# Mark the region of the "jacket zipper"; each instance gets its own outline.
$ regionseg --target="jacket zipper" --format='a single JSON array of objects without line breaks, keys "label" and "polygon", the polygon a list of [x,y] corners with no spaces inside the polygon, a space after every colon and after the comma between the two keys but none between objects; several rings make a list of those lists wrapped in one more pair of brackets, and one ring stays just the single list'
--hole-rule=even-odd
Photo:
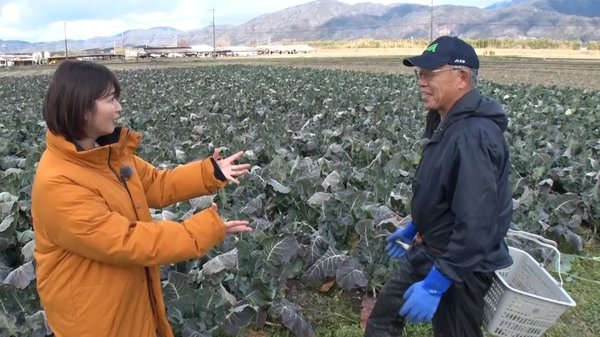
[{"label": "jacket zipper", "polygon": [[[109,146],[108,162],[108,166],[110,170],[114,173],[118,180],[124,187],[127,192],[135,214],[136,214],[136,219],[138,220],[135,202],[133,200],[132,196],[125,179],[122,179],[122,176],[111,166],[112,147]],[[157,317],[155,305],[156,301],[154,294],[152,290],[152,285],[153,285],[149,269],[148,267],[144,267],[145,275],[147,283],[147,287],[151,309],[153,314],[153,317],[156,321]],[[157,330],[157,337],[161,337],[160,336]]]}]

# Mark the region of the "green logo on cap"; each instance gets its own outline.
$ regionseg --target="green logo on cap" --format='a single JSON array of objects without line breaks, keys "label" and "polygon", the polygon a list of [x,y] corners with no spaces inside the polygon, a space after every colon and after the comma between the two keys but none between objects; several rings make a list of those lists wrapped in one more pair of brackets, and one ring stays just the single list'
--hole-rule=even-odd
[{"label": "green logo on cap", "polygon": [[431,45],[424,51],[428,51],[430,52],[435,53],[438,46],[438,43],[436,43]]}]

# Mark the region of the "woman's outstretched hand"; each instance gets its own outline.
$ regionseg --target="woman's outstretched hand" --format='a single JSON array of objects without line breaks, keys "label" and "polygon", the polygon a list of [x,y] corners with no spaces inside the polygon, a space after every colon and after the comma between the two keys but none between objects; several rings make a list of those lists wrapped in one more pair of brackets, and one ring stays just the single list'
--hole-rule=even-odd
[{"label": "woman's outstretched hand", "polygon": [[213,155],[213,158],[217,163],[223,174],[226,178],[229,181],[239,185],[241,183],[236,178],[244,175],[248,173],[250,168],[250,164],[237,164],[234,162],[244,156],[244,151],[240,151],[224,159],[220,159],[219,149],[215,148]]},{"label": "woman's outstretched hand", "polygon": [[[250,226],[249,228],[249,222],[244,220],[232,220],[230,221],[225,221],[226,232],[228,233],[232,233],[249,232],[253,230]],[[219,211],[216,203],[212,203],[211,207],[215,212]]]}]

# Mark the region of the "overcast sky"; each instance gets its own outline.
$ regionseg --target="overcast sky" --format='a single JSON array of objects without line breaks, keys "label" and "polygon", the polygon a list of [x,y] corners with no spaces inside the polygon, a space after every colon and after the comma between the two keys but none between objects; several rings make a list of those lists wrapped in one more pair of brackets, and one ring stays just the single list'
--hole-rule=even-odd
[{"label": "overcast sky", "polygon": [[[170,26],[177,29],[186,30],[205,27],[211,24],[213,5],[215,10],[215,23],[220,24],[242,24],[260,15],[278,11],[282,9],[310,2],[310,0],[137,0],[0,0],[0,40],[21,40],[31,42],[51,41],[64,39],[65,29],[68,39],[85,39],[97,36],[112,36],[129,29],[142,29],[160,26]],[[485,7],[502,0],[433,0],[434,5],[453,4]],[[385,4],[402,3],[415,3],[429,5],[432,0],[379,0],[365,1],[339,0],[345,3],[352,4],[363,2],[369,2]]]}]

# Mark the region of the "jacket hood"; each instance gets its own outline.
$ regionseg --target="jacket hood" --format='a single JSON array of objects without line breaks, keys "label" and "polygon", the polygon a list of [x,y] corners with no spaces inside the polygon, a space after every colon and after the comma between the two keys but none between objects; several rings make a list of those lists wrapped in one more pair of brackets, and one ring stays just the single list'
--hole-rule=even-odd
[{"label": "jacket hood", "polygon": [[463,96],[454,106],[449,112],[447,120],[444,124],[448,125],[459,119],[470,117],[484,117],[493,120],[495,124],[497,124],[503,132],[506,131],[508,123],[508,119],[501,105],[496,101],[486,97],[482,97],[478,90],[474,89]]},{"label": "jacket hood", "polygon": [[81,150],[77,144],[69,141],[62,136],[53,133],[49,130],[46,131],[46,145],[48,149],[64,159],[82,166],[97,168],[106,168],[109,162],[119,161],[128,156],[133,154],[137,148],[140,141],[141,135],[126,128],[118,127],[112,134],[98,138],[97,143],[101,146],[88,150]]},{"label": "jacket hood", "polygon": [[456,102],[452,109],[449,111],[445,120],[441,121],[438,111],[434,110],[429,111],[427,117],[427,123],[424,137],[433,140],[435,131],[442,131],[455,122],[464,118],[477,117],[490,118],[503,132],[507,130],[508,123],[508,119],[500,103],[492,99],[482,96],[478,90],[474,89],[466,94]]}]

